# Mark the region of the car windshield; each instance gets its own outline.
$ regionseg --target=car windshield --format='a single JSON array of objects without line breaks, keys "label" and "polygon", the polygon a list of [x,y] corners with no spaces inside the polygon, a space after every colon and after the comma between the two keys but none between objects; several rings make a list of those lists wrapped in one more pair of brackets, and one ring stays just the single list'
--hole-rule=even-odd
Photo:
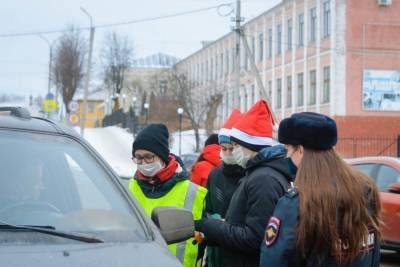
[{"label": "car windshield", "polygon": [[[91,152],[76,140],[63,136],[25,132],[0,130],[0,221],[16,225],[23,225],[47,227],[61,231],[79,234],[84,234],[102,239],[106,242],[142,241],[147,239],[142,224],[131,205],[111,176]],[[24,241],[60,242],[77,242],[59,237],[46,236],[40,233],[28,233],[24,231],[10,231],[0,230],[0,243]]]}]

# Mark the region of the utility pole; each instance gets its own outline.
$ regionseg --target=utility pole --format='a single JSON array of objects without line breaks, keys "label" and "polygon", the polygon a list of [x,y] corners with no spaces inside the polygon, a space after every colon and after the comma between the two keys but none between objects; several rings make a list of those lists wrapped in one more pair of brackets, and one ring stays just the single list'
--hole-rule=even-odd
[{"label": "utility pole", "polygon": [[[38,37],[45,41],[48,44],[49,48],[49,62],[48,79],[48,90],[47,95],[49,95],[51,90],[51,82],[52,64],[52,43],[47,39],[43,36],[39,34]],[[47,118],[51,117],[50,116],[50,114],[48,111],[47,113]],[[56,100],[57,102],[57,97]]]},{"label": "utility pole", "polygon": [[79,8],[89,17],[90,21],[90,36],[89,53],[88,58],[86,75],[84,91],[84,97],[83,110],[82,114],[83,116],[81,122],[81,127],[80,131],[82,137],[83,136],[85,127],[85,125],[87,118],[87,102],[90,79],[91,63],[94,37],[95,29],[93,25],[93,22],[92,17],[83,7]]},{"label": "utility pole", "polygon": [[238,99],[239,98],[235,95],[240,93],[240,53],[241,23],[242,20],[241,15],[241,0],[237,0],[236,3],[236,16],[234,20],[235,24],[235,26],[234,30],[236,33],[236,37],[235,58],[235,65],[234,63],[236,75],[235,80],[235,85],[233,93],[233,104],[234,108],[239,106]]}]

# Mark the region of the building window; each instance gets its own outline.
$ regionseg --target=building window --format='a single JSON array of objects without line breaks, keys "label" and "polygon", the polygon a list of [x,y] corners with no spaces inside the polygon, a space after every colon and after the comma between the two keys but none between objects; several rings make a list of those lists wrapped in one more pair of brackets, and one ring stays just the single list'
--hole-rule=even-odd
[{"label": "building window", "polygon": [[292,19],[289,19],[287,22],[287,49],[289,52],[292,48],[292,38],[293,26]]},{"label": "building window", "polygon": [[235,72],[235,68],[236,56],[236,48],[232,48],[232,52],[231,63],[230,61],[231,65],[231,73]]},{"label": "building window", "polygon": [[248,53],[245,48],[243,43],[242,41],[242,46],[241,51],[242,49],[244,57],[243,64],[244,62],[244,66],[243,66],[245,70],[248,70],[248,63],[249,59],[248,55],[249,57]]},{"label": "building window", "polygon": [[260,33],[259,36],[259,40],[258,44],[259,42],[258,53],[258,60],[260,63],[263,59],[264,55],[263,56],[264,42],[264,37],[263,33]]},{"label": "building window", "polygon": [[323,68],[323,95],[322,102],[325,103],[329,103],[330,99],[330,68],[331,67],[327,66]]},{"label": "building window", "polygon": [[314,70],[310,71],[310,84],[309,99],[308,104],[311,105],[315,105],[316,103],[316,72],[317,71]]},{"label": "building window", "polygon": [[310,9],[310,42],[315,42],[316,40],[316,24],[317,20],[316,7]]},{"label": "building window", "polygon": [[212,81],[214,76],[214,61],[212,57],[210,60],[210,70],[209,77],[209,81]]},{"label": "building window", "polygon": [[248,107],[248,93],[245,86],[244,88],[243,86],[244,94],[244,110],[247,111]]},{"label": "building window", "polygon": [[201,73],[200,74],[201,78],[201,82],[199,83],[204,84],[204,76],[205,78],[204,73],[204,62],[202,62],[201,65]]},{"label": "building window", "polygon": [[91,101],[88,101],[88,112],[90,113],[94,113],[96,110],[96,103]]},{"label": "building window", "polygon": [[304,14],[300,14],[298,17],[298,47],[303,47],[304,45]]},{"label": "building window", "polygon": [[276,108],[279,109],[280,109],[282,105],[281,106],[282,94],[282,81],[281,79],[277,79],[277,89],[276,104]]},{"label": "building window", "polygon": [[282,46],[282,25],[280,24],[278,25],[277,26],[277,47],[276,54],[279,55],[281,54]]},{"label": "building window", "polygon": [[268,89],[267,98],[270,104],[271,104],[272,90],[272,81],[269,81],[268,84]]},{"label": "building window", "polygon": [[286,103],[286,107],[291,107],[292,105],[292,76],[287,76],[287,92]]},{"label": "building window", "polygon": [[330,8],[330,0],[325,0],[323,4],[323,10],[324,14],[323,23],[323,36],[324,38],[329,36],[331,28],[330,30],[331,25],[330,20],[331,13]]},{"label": "building window", "polygon": [[226,50],[225,55],[225,74],[226,76],[229,72],[229,66],[230,68],[229,61],[229,50]]},{"label": "building window", "polygon": [[303,73],[299,73],[297,76],[297,106],[303,106],[304,104],[304,77]]},{"label": "building window", "polygon": [[[251,51],[254,61],[255,62],[256,62],[256,58],[255,43],[255,37],[252,37],[251,42]],[[249,61],[250,63],[250,60]]]},{"label": "building window", "polygon": [[253,105],[255,101],[255,92],[256,88],[255,90],[255,85],[252,85],[251,88],[251,97],[250,101],[251,105]]},{"label": "building window", "polygon": [[224,59],[223,61],[224,57],[222,52],[220,55],[220,73],[219,77],[223,77],[224,71]]},{"label": "building window", "polygon": [[215,58],[215,69],[214,76],[214,80],[217,80],[219,76],[219,67],[218,63],[219,65],[218,55],[216,55]]},{"label": "building window", "polygon": [[207,59],[205,66],[205,81],[208,82],[209,80],[210,75],[209,70],[209,63]]},{"label": "building window", "polygon": [[272,58],[272,54],[273,40],[273,34],[272,29],[269,29],[268,32],[268,58]]}]

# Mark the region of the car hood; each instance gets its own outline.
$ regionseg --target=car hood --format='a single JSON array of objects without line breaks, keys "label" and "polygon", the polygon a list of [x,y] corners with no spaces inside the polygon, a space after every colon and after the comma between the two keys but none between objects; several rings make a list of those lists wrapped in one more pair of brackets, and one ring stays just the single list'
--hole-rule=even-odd
[{"label": "car hood", "polygon": [[169,251],[166,247],[156,242],[146,242],[142,243],[116,243],[94,244],[51,245],[37,245],[33,246],[23,245],[1,245],[0,254],[0,266],[19,266],[23,267],[30,266],[56,266],[60,267],[67,266],[94,266],[98,267],[107,266],[122,266],[153,267],[151,266],[175,267],[182,266],[179,262]]}]

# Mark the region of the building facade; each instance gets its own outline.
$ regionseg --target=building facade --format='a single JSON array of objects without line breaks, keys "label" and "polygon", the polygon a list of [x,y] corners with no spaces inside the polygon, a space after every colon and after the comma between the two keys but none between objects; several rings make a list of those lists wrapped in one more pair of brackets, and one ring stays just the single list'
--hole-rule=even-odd
[{"label": "building facade", "polygon": [[[279,4],[243,25],[244,32],[252,53],[246,54],[241,41],[240,56],[240,89],[236,90],[235,47],[236,34],[231,32],[177,63],[177,68],[186,74],[192,82],[194,92],[202,96],[212,95],[218,88],[222,88],[223,100],[219,110],[216,126],[217,128],[234,107],[245,111],[263,95],[266,97],[279,120],[296,112],[308,111],[324,113],[337,119],[341,137],[396,136],[400,134],[400,18],[400,2],[387,0],[284,0]],[[265,89],[265,95],[261,93],[250,67],[249,56],[253,56]]]}]

